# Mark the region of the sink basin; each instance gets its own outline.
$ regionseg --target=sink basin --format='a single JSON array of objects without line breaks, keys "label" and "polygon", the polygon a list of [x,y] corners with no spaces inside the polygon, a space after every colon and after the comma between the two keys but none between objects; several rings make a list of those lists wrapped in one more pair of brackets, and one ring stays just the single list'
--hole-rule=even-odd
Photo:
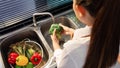
[{"label": "sink basin", "polygon": [[[0,47],[1,49],[0,48],[1,52],[0,50],[2,57],[5,68],[11,68],[7,60],[9,50],[11,50],[9,48],[10,44],[13,44],[22,40],[26,38],[30,38],[29,39],[34,41],[40,44],[43,49],[44,55],[43,60],[45,61],[42,63],[44,65],[48,62],[52,53],[49,51],[48,50],[49,46],[48,48],[45,47],[43,42],[41,40],[38,33],[40,33],[36,31],[33,27],[28,27],[30,28],[27,28],[23,30],[18,31],[15,33],[11,35],[10,35],[1,41]],[[39,67],[39,68],[42,66],[40,65],[42,64],[38,65],[35,67]]]},{"label": "sink basin", "polygon": [[[46,20],[43,22],[39,23],[37,27],[34,27],[30,26],[32,27],[27,27],[23,29],[18,30],[12,34],[11,34],[3,39],[0,43],[0,47],[3,64],[4,67],[7,68],[11,68],[11,67],[8,62],[7,60],[8,56],[8,53],[10,49],[9,48],[10,45],[23,40],[23,39],[28,38],[31,40],[36,42],[40,44],[43,49],[44,55],[43,59],[44,61],[42,65],[43,65],[42,67],[44,68],[44,65],[45,67],[48,63],[49,64],[51,57],[52,59],[53,53],[52,41],[51,39],[48,30],[49,32],[50,25],[51,27],[52,21],[50,20]],[[60,23],[71,28],[78,28],[78,27],[74,22],[73,24],[72,20],[66,17],[58,17],[60,18],[55,18],[55,23]],[[62,48],[63,43],[69,40],[70,38],[70,36],[62,36],[61,41],[60,39],[60,44]],[[37,68],[41,68],[41,65],[42,64],[40,64],[35,67]]]},{"label": "sink basin", "polygon": [[[40,26],[40,30],[42,34],[43,37],[48,44],[53,51],[52,42],[52,41],[49,34],[49,29],[51,25],[52,24],[53,24],[49,19],[48,21],[42,22],[41,22],[39,26]],[[72,20],[66,17],[57,17],[59,18],[55,18],[55,23],[60,23],[71,28],[75,28],[74,29],[79,27],[74,23],[73,24]],[[70,38],[70,36],[62,36],[61,40],[60,38],[60,43],[62,49],[62,47],[63,43],[69,40]]]}]

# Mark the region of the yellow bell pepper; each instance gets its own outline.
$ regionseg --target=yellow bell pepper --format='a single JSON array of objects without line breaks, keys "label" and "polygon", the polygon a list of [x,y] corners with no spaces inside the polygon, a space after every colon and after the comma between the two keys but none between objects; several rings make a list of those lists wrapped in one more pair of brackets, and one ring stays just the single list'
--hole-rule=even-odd
[{"label": "yellow bell pepper", "polygon": [[28,58],[27,57],[23,55],[19,55],[16,59],[16,64],[19,66],[23,66],[27,65],[28,61]]}]

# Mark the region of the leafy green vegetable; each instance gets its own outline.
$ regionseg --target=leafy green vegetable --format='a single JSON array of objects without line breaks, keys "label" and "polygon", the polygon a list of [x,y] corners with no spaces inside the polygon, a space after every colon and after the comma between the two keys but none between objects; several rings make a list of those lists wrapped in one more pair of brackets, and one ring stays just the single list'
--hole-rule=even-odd
[{"label": "leafy green vegetable", "polygon": [[33,68],[34,66],[30,61],[26,66],[26,68]]},{"label": "leafy green vegetable", "polygon": [[28,53],[28,48],[26,51],[26,55],[30,60],[31,56],[29,52]]},{"label": "leafy green vegetable", "polygon": [[[14,66],[16,68],[32,68],[38,64],[38,62],[36,65],[32,65],[34,64],[30,62],[31,60],[32,55],[34,60],[34,57],[36,60],[36,56],[33,56],[33,53],[34,55],[36,51],[39,55],[40,53],[40,59],[38,55],[37,58],[39,61],[42,61],[42,55],[41,57],[42,53],[42,49],[40,48],[39,48],[38,44],[37,44],[33,41],[29,40],[31,39],[25,40],[27,39],[20,41],[21,42],[17,42],[15,43],[10,45],[10,51],[7,53],[11,56],[8,56],[8,62],[10,65],[11,63],[13,67]],[[27,64],[24,63],[25,61],[25,57],[28,59]],[[25,56],[23,57],[21,58],[20,56]],[[20,61],[24,61],[24,62],[20,62]],[[19,58],[19,63],[18,61]],[[26,64],[24,65],[22,64]]]},{"label": "leafy green vegetable", "polygon": [[22,66],[15,65],[15,68],[22,68]]},{"label": "leafy green vegetable", "polygon": [[52,24],[49,30],[49,34],[53,34],[54,29],[56,29],[56,35],[58,38],[59,40],[61,37],[61,33],[63,29],[60,25],[59,27],[59,24]]}]

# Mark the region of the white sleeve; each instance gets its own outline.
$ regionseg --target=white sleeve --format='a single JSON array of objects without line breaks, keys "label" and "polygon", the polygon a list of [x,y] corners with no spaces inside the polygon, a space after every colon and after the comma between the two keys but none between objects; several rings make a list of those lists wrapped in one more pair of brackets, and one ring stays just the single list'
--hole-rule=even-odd
[{"label": "white sleeve", "polygon": [[[75,64],[71,58],[72,57],[68,54],[68,50],[67,49],[63,49],[61,55],[63,55],[59,57],[59,62],[57,61],[58,64],[57,65],[58,68],[75,68]],[[58,58],[57,59],[58,61]]]},{"label": "white sleeve", "polygon": [[[89,42],[89,38],[85,38],[87,39],[75,40],[70,40],[66,42],[63,46],[64,47],[62,51],[62,49],[58,49],[54,51],[54,55],[56,59],[56,61],[58,68],[78,68],[84,64],[84,59],[86,56],[86,54],[88,46],[86,45],[90,44],[87,42]],[[77,62],[81,63],[79,66],[79,67],[78,66],[77,63]],[[73,57],[77,57],[78,58],[73,58]],[[85,54],[80,54],[83,53]],[[81,40],[81,44],[80,42]],[[80,46],[80,50],[79,48]],[[77,60],[74,60],[75,59]]]},{"label": "white sleeve", "polygon": [[54,51],[54,56],[56,59],[57,67],[60,68],[75,68],[74,64],[72,60],[68,54],[67,55],[67,50],[66,49],[62,50],[63,49],[58,49]]},{"label": "white sleeve", "polygon": [[66,55],[68,56],[64,56],[64,58],[62,58],[59,64],[59,65],[56,66],[59,68],[75,68],[75,64],[74,63],[70,57],[71,56]]},{"label": "white sleeve", "polygon": [[54,56],[56,60],[56,62],[58,65],[61,59],[62,49],[58,49],[54,51]]}]

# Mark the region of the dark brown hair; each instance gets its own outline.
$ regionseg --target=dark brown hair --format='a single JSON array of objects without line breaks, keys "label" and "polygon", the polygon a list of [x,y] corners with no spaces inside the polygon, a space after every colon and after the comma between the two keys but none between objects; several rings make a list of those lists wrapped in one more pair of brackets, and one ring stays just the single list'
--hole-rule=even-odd
[{"label": "dark brown hair", "polygon": [[120,5],[120,0],[76,0],[78,5],[81,5],[86,8],[91,15],[92,16],[95,18],[95,22],[94,22],[91,34],[90,44],[88,52],[85,63],[83,67],[84,68],[108,68],[115,64],[117,60],[119,51],[120,33],[120,10],[119,3]]}]

